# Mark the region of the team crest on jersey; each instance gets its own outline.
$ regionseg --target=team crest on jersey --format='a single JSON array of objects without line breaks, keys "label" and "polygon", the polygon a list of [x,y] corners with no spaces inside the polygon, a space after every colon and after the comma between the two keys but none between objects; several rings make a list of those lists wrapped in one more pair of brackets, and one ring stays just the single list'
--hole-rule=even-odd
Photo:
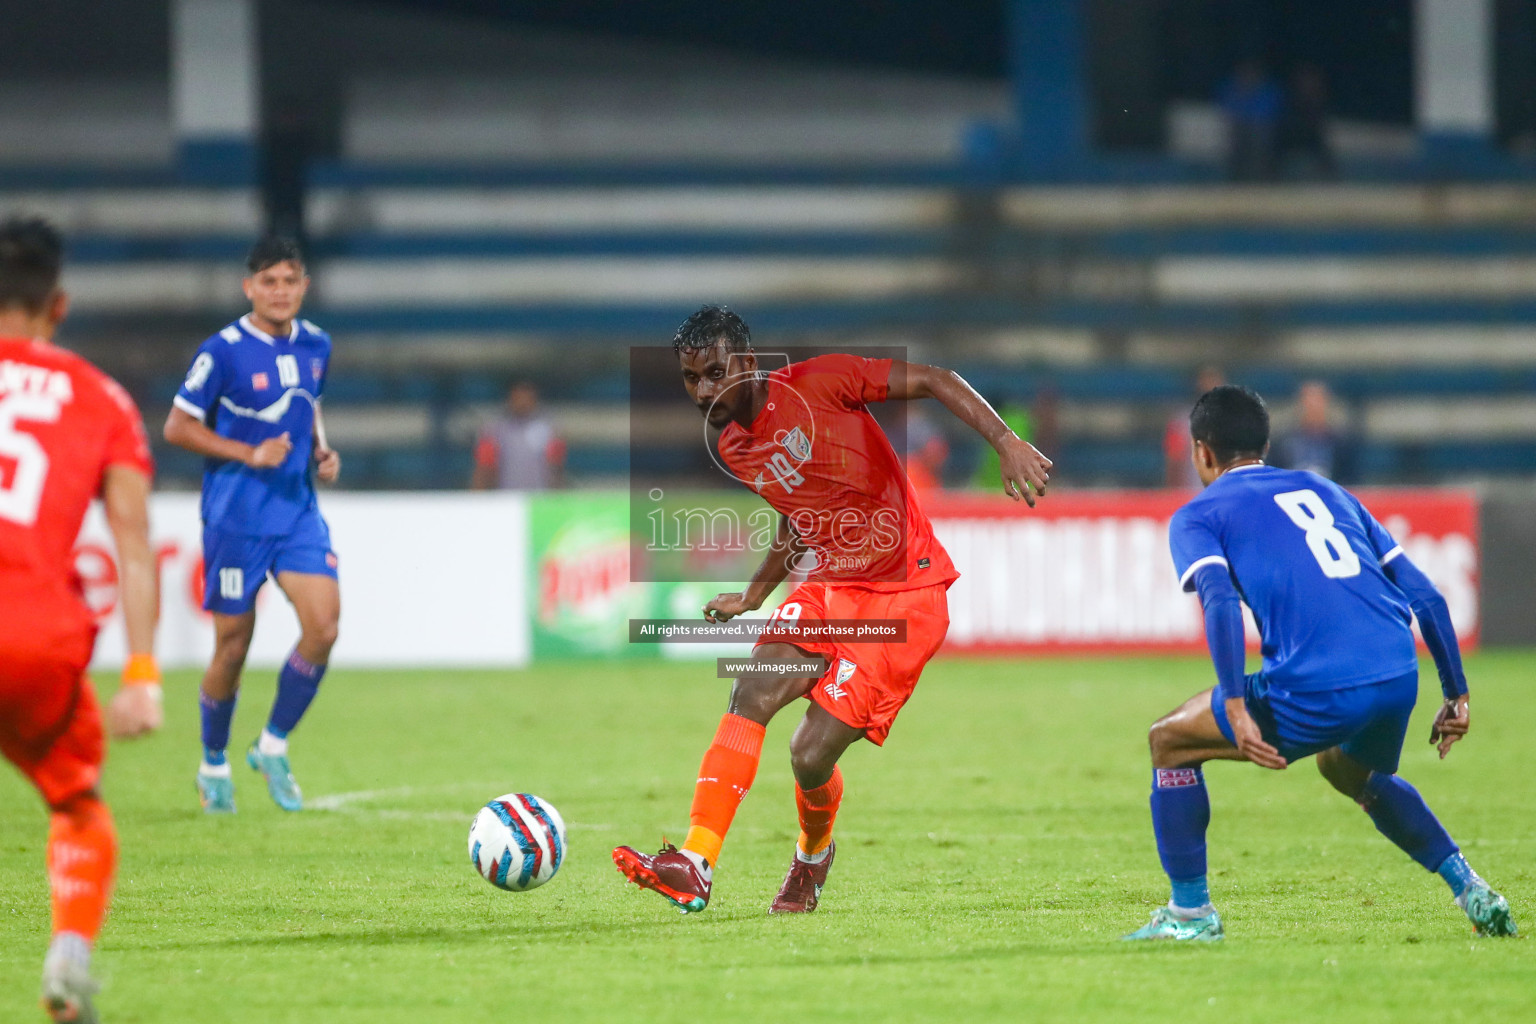
[{"label": "team crest on jersey", "polygon": [[192,365],[185,381],[185,387],[190,391],[196,391],[202,388],[214,366],[214,360],[210,354],[203,352],[198,355]]},{"label": "team crest on jersey", "polygon": [[269,378],[267,373],[263,372],[252,373],[251,382],[254,390],[265,390],[269,388]]},{"label": "team crest on jersey", "polygon": [[811,456],[811,443],[798,425],[788,433],[781,442],[787,451],[798,461],[804,462]]},{"label": "team crest on jersey", "polygon": [[323,360],[314,357],[311,361],[312,378],[317,384],[321,379],[324,367]]},{"label": "team crest on jersey", "polygon": [[850,680],[857,670],[857,665],[849,660],[840,658],[836,679],[825,685],[824,691],[835,700],[839,700],[846,695],[846,692],[841,685]]}]

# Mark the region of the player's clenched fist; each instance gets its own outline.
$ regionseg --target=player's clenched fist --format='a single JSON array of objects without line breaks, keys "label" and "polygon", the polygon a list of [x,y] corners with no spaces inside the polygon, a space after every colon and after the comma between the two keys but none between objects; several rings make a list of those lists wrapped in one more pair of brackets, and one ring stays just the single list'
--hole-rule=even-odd
[{"label": "player's clenched fist", "polygon": [[338,452],[328,449],[316,449],[315,456],[317,465],[316,474],[319,480],[326,483],[332,483],[338,478],[341,466],[341,458]]},{"label": "player's clenched fist", "polygon": [[130,739],[158,730],[163,724],[163,704],[160,669],[153,655],[140,653],[131,655],[122,672],[122,684],[106,708],[105,717],[109,733],[115,739]]},{"label": "player's clenched fist", "polygon": [[161,686],[140,684],[124,686],[114,695],[106,710],[106,721],[110,734],[117,739],[132,739],[158,730],[163,725],[163,706]]},{"label": "player's clenched fist", "polygon": [[288,433],[284,433],[275,438],[269,438],[254,446],[247,463],[252,468],[262,469],[280,467],[286,460],[293,446]]}]

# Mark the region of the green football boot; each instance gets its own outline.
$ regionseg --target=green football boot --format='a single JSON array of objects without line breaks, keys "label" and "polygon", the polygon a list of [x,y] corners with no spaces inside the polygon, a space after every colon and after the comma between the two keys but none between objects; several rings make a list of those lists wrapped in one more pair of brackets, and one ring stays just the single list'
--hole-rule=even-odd
[{"label": "green football boot", "polygon": [[1477,936],[1500,937],[1512,937],[1518,934],[1516,925],[1505,897],[1492,890],[1485,882],[1479,880],[1466,890],[1458,901],[1473,924]]},{"label": "green football boot", "polygon": [[301,790],[292,775],[286,755],[266,755],[261,753],[257,744],[253,743],[247,754],[247,764],[265,777],[270,795],[276,804],[285,811],[300,811],[303,807]]},{"label": "green football boot", "polygon": [[1123,941],[1156,940],[1195,941],[1217,941],[1223,938],[1224,933],[1218,914],[1213,910],[1208,914],[1192,919],[1181,918],[1166,906],[1154,911],[1148,924],[1123,937]]}]

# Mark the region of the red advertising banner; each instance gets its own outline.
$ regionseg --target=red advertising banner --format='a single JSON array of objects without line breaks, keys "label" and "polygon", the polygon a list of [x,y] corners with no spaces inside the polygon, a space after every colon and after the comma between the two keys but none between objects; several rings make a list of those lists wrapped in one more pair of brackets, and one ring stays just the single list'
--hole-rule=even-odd
[{"label": "red advertising banner", "polygon": [[[962,575],[949,593],[951,625],[944,650],[953,653],[1091,652],[1191,652],[1204,650],[1203,620],[1196,597],[1180,592],[1169,555],[1167,531],[1172,514],[1191,496],[1183,491],[1054,493],[1033,510],[999,496],[930,494],[922,504]],[[1475,647],[1478,638],[1480,556],[1477,496],[1467,491],[1412,489],[1358,490],[1358,496],[1444,594],[1463,647]],[[1250,641],[1257,639],[1250,620]]]}]

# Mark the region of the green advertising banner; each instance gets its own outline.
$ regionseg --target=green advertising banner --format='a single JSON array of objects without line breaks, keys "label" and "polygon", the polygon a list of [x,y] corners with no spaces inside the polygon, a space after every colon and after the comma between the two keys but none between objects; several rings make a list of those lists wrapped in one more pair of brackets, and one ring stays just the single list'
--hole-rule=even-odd
[{"label": "green advertising banner", "polygon": [[630,582],[630,557],[628,496],[624,493],[562,492],[532,495],[530,506],[530,595],[532,652],[535,660],[574,656],[657,657],[654,646],[628,644],[628,619],[650,616],[654,584]]},{"label": "green advertising banner", "polygon": [[[694,659],[745,655],[751,644],[710,645],[657,643],[629,644],[628,624],[631,618],[682,619],[700,617],[704,604],[721,592],[734,591],[746,583],[762,554],[737,548],[726,554],[739,577],[684,581],[691,575],[704,575],[698,563],[719,561],[723,552],[692,537],[687,545],[659,543],[648,533],[649,521],[635,519],[629,494],[622,492],[552,492],[530,496],[529,596],[532,650],[535,661],[567,657],[659,658]],[[778,594],[759,613],[765,617],[782,594]],[[638,550],[632,548],[631,529],[638,528]],[[639,572],[631,572],[636,554],[642,561]],[[658,560],[671,578],[655,571]],[[719,574],[719,564],[709,570]]]}]

